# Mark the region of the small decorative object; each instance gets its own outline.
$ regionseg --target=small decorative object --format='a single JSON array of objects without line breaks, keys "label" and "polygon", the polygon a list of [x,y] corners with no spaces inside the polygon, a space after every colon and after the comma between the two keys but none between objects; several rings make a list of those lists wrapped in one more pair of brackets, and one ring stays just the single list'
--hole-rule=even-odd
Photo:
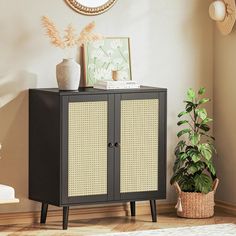
[{"label": "small decorative object", "polygon": [[119,80],[118,71],[117,70],[113,70],[112,73],[112,79],[115,81]]},{"label": "small decorative object", "polygon": [[123,76],[127,75],[122,71],[124,70],[112,70],[112,80],[116,81],[121,80],[126,80],[126,77]]},{"label": "small decorative object", "polygon": [[84,76],[85,80],[84,82],[85,86],[93,86],[97,80],[131,80],[130,50],[129,38],[106,38],[106,39],[95,41],[89,41],[84,44],[84,70],[85,74]]},{"label": "small decorative object", "polygon": [[79,86],[80,82],[80,65],[74,60],[76,49],[76,47],[81,47],[81,45],[88,41],[93,41],[104,38],[100,35],[92,33],[95,27],[95,22],[90,23],[83,29],[79,35],[76,35],[75,30],[70,23],[65,30],[65,34],[62,38],[54,23],[47,17],[43,15],[42,22],[47,34],[51,40],[51,42],[53,45],[66,51],[67,56],[63,61],[56,66],[56,74],[57,78],[58,86],[60,90],[77,90]]},{"label": "small decorative object", "polygon": [[101,0],[97,1],[85,0],[66,0],[66,2],[71,8],[79,13],[86,15],[97,15],[102,13],[106,11],[112,7],[114,5],[117,0]]},{"label": "small decorative object", "polygon": [[209,98],[200,98],[205,92],[205,88],[200,88],[197,95],[192,88],[187,91],[187,100],[183,102],[186,104],[185,110],[178,114],[178,117],[182,119],[177,124],[178,126],[182,126],[186,125],[186,127],[177,133],[177,137],[182,139],[178,143],[175,149],[175,154],[176,158],[173,169],[174,173],[171,179],[171,184],[174,184],[177,190],[178,196],[178,202],[176,206],[178,215],[182,217],[193,218],[204,218],[213,216],[214,212],[214,194],[217,188],[219,181],[216,176],[216,172],[213,163],[213,154],[215,150],[213,142],[215,137],[210,136],[209,133],[210,128],[208,123],[214,121],[208,117],[206,109],[202,107],[205,103],[209,102]]},{"label": "small decorative object", "polygon": [[236,20],[236,9],[235,0],[217,0],[212,2],[209,8],[209,14],[212,19],[215,20],[218,28],[223,35],[227,35],[231,33],[232,30]]}]

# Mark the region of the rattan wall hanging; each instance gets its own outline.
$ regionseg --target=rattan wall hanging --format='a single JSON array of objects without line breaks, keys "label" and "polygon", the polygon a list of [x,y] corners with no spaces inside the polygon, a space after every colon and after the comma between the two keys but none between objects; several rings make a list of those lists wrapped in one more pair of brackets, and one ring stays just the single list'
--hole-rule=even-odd
[{"label": "rattan wall hanging", "polygon": [[115,3],[118,0],[103,0],[95,1],[91,2],[90,0],[65,0],[68,5],[74,10],[79,13],[86,15],[97,15],[102,13],[106,11],[112,7]]}]

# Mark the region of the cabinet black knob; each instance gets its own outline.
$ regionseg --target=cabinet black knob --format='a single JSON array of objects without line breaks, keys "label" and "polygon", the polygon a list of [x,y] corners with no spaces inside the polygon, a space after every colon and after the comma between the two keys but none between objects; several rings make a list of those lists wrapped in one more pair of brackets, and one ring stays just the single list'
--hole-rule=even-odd
[{"label": "cabinet black knob", "polygon": [[108,143],[108,147],[111,148],[115,147],[114,146],[114,144],[112,143]]},{"label": "cabinet black knob", "polygon": [[120,143],[116,142],[115,145],[115,147],[120,147]]}]

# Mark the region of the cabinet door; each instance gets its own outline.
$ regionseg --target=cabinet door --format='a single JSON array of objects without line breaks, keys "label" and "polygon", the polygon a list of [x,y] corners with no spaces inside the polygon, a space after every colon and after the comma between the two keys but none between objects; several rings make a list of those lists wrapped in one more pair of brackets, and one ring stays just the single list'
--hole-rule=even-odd
[{"label": "cabinet door", "polygon": [[166,116],[166,100],[165,93],[135,93],[133,94],[128,94],[116,95],[116,118],[115,141],[117,143],[115,152],[116,172],[115,176],[116,180],[115,199],[122,199],[133,200],[138,199],[146,199],[165,198],[165,175],[166,169],[165,142],[166,136],[165,132],[166,122],[165,124]]},{"label": "cabinet door", "polygon": [[71,96],[63,98],[63,120],[62,122],[64,126],[63,131],[63,146],[62,165],[63,169],[62,182],[62,199],[64,204],[70,203],[94,202],[105,201],[113,199],[113,174],[114,148],[109,148],[109,143],[114,143],[114,127],[112,124],[112,120],[114,120],[114,95],[92,95],[84,96]]}]

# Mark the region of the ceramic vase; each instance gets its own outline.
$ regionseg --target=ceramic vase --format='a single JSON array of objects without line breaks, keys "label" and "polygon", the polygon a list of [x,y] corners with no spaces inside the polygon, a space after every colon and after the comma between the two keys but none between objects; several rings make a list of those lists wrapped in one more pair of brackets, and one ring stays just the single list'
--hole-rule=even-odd
[{"label": "ceramic vase", "polygon": [[63,59],[63,61],[56,66],[56,74],[58,86],[59,90],[78,90],[79,86],[80,80],[81,69],[79,64],[75,62],[75,60],[71,58],[67,59]]}]

